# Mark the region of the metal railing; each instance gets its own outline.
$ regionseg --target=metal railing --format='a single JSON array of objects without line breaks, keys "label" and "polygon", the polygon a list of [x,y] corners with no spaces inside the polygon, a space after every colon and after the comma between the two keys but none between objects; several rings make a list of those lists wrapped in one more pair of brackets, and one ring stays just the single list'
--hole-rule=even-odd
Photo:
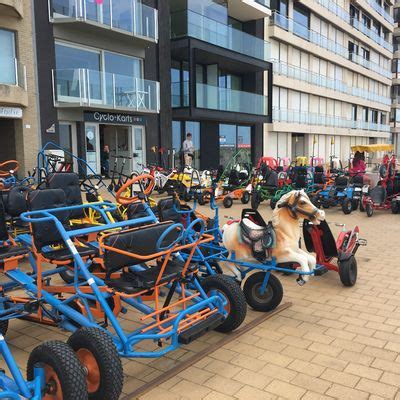
[{"label": "metal railing", "polygon": [[82,106],[105,107],[123,110],[129,110],[153,113],[158,113],[160,108],[159,91],[159,82],[147,80],[135,77],[90,70],[81,68],[83,69],[58,69],[52,71],[54,101],[57,106]]},{"label": "metal railing", "polygon": [[342,117],[316,113],[306,112],[284,109],[273,109],[273,122],[277,121],[282,122],[295,123],[309,125],[314,125],[332,127],[340,128],[357,129],[373,131],[377,131],[390,132],[390,124],[384,124],[386,125],[370,122],[360,121],[356,121]]},{"label": "metal railing", "polygon": [[294,21],[293,20],[276,12],[272,14],[271,19],[272,24],[284,29],[306,40],[358,64],[387,78],[391,78],[391,71],[380,66],[356,54],[350,52],[347,48],[332,40],[327,38],[319,33],[311,30],[307,27]]},{"label": "metal railing", "polygon": [[27,91],[26,67],[15,58],[9,58],[5,57],[7,58],[2,58],[2,62],[0,64],[0,84],[3,84],[13,86],[18,86]]},{"label": "metal railing", "polygon": [[269,59],[269,43],[262,39],[244,32],[205,16],[189,10],[175,13],[171,15],[171,37],[174,38],[189,36],[212,44],[218,46],[265,61]]},{"label": "metal railing", "polygon": [[273,64],[273,72],[276,74],[285,76],[314,85],[330,89],[354,96],[388,105],[392,104],[389,97],[382,96],[367,90],[356,87],[349,86],[341,80],[330,78],[320,74],[277,60],[272,60]]},{"label": "metal railing", "polygon": [[342,7],[330,0],[315,0],[321,5],[340,18],[344,21],[350,24],[355,28],[377,43],[382,46],[389,51],[393,51],[393,45],[386,40],[371,29],[366,26],[358,20],[351,17],[349,13]]},{"label": "metal railing", "polygon": [[101,25],[123,33],[155,41],[158,41],[158,10],[142,4],[136,0],[130,0],[122,2],[119,0],[103,0],[102,5],[92,0],[49,0],[49,6],[50,20],[54,22],[66,22],[69,20],[74,21],[78,20]]},{"label": "metal railing", "polygon": [[394,20],[392,16],[380,5],[374,0],[366,0],[369,5],[378,13],[386,19],[390,24],[394,24]]},{"label": "metal railing", "polygon": [[196,108],[202,108],[223,111],[234,112],[267,116],[268,114],[268,98],[269,97],[253,93],[230,89],[205,84],[197,83],[196,86]]}]

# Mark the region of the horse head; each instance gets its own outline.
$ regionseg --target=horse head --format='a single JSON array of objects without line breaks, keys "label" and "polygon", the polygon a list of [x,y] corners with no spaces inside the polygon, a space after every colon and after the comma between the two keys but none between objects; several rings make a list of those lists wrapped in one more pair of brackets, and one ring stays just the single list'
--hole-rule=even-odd
[{"label": "horse head", "polygon": [[275,209],[273,213],[273,220],[279,219],[279,215],[283,212],[287,212],[291,218],[296,220],[303,219],[309,219],[313,223],[317,225],[322,221],[325,220],[325,212],[321,210],[314,206],[307,195],[304,190],[295,190],[286,194],[278,201]]}]

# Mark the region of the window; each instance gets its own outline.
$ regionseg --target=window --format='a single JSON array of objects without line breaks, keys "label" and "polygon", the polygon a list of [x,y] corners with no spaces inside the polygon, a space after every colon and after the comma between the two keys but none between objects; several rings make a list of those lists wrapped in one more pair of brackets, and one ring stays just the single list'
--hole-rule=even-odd
[{"label": "window", "polygon": [[358,21],[359,19],[360,12],[359,11],[353,4],[350,4],[350,16],[352,25],[355,25],[355,22],[353,21]]},{"label": "window", "polygon": [[364,14],[362,16],[362,22],[365,27],[370,28],[371,24],[371,19],[367,16]]},{"label": "window", "polygon": [[6,30],[0,29],[0,47],[1,51],[0,64],[0,83],[14,85],[17,83],[16,78],[15,63],[16,53],[15,40],[15,36],[14,32]]},{"label": "window", "polygon": [[354,55],[358,55],[358,45],[357,45],[354,43],[349,41],[348,45],[349,57],[350,60],[353,60],[357,57],[354,57]]},{"label": "window", "polygon": [[232,158],[235,153],[240,149],[247,149],[248,160],[242,160],[245,161],[250,161],[251,157],[251,126],[242,126],[226,124],[220,124],[219,127],[220,156],[220,165],[227,165]]},{"label": "window", "polygon": [[295,4],[293,8],[293,17],[294,21],[293,32],[297,35],[302,37],[308,40],[309,38],[309,21],[310,19],[309,12],[296,4]]},{"label": "window", "polygon": [[400,8],[395,8],[393,9],[394,17],[394,21],[395,23],[399,23],[400,21]]},{"label": "window", "polygon": [[278,10],[280,14],[286,17],[288,16],[288,1],[286,0],[279,0],[278,3]]},{"label": "window", "polygon": [[370,59],[370,51],[362,47],[361,48],[361,55],[365,60],[369,61]]},{"label": "window", "polygon": [[378,122],[378,111],[376,110],[371,110],[371,122],[375,123],[376,125]]},{"label": "window", "polygon": [[354,105],[353,103],[352,108],[352,119],[353,121],[357,121],[357,105]]},{"label": "window", "polygon": [[376,33],[379,37],[381,34],[381,25],[376,21],[372,21],[372,25],[371,27],[372,31]]},{"label": "window", "polygon": [[368,122],[368,111],[369,111],[367,107],[363,107],[362,112],[362,120],[366,122]]},{"label": "window", "polygon": [[184,61],[180,61],[172,60],[171,77],[171,85],[172,107],[187,107],[189,104],[189,67],[188,62]]}]

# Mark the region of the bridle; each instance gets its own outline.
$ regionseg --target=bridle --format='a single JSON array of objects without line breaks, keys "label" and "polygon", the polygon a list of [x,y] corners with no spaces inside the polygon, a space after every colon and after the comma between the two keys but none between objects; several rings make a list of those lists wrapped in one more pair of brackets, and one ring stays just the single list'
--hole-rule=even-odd
[{"label": "bridle", "polygon": [[299,209],[299,204],[298,204],[301,198],[302,194],[303,193],[299,192],[296,195],[294,202],[290,205],[290,199],[278,205],[278,208],[287,208],[289,211],[290,216],[295,219],[298,219],[298,214],[302,215],[310,219],[312,219],[316,218],[316,216],[319,210],[314,205],[314,210],[313,212],[309,212],[304,210]]}]

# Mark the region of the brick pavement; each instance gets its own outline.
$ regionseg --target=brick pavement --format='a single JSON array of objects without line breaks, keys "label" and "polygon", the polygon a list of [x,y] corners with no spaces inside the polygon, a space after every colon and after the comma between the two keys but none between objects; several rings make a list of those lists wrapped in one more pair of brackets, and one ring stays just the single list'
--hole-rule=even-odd
[{"label": "brick pavement", "polygon": [[[148,400],[190,399],[302,399],[306,400],[335,398],[340,399],[400,399],[400,276],[398,272],[398,256],[400,236],[400,216],[379,212],[370,219],[358,212],[348,216],[337,210],[327,210],[327,220],[334,222],[346,222],[349,227],[357,223],[360,227],[362,236],[368,240],[368,247],[360,249],[358,256],[359,278],[356,286],[352,288],[343,288],[336,273],[330,272],[322,277],[313,278],[303,287],[297,286],[294,276],[280,278],[284,286],[284,301],[291,301],[294,305],[268,320],[203,359],[173,378],[141,397]],[[124,360],[125,384],[123,393],[128,394],[188,357],[221,339],[223,334],[213,332],[203,337],[189,346],[181,349],[161,359]],[[55,329],[30,324],[23,321],[13,321],[7,337],[18,362],[24,369],[29,351],[43,340],[54,338],[66,339],[67,334]],[[239,216],[241,207],[235,205],[231,210],[221,209],[221,215]],[[260,209],[266,218],[270,217],[270,210],[263,204]],[[130,325],[134,316],[128,314],[123,321],[123,325]],[[259,316],[256,312],[249,310],[248,320]],[[341,229],[331,225],[334,231]]]}]

